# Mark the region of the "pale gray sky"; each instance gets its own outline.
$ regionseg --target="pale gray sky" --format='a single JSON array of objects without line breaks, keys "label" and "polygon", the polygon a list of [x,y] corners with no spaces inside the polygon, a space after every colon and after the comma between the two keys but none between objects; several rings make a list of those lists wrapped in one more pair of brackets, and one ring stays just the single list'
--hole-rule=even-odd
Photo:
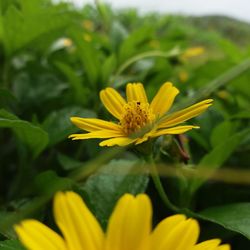
[{"label": "pale gray sky", "polygon": [[[180,13],[197,15],[210,14],[222,14],[234,17],[243,20],[250,22],[250,0],[107,0],[103,2],[111,3],[111,5],[115,8],[130,7],[134,7],[138,9],[142,12],[153,11],[158,11],[166,13]],[[72,2],[79,6],[81,6],[86,3],[93,3],[95,0],[63,0],[65,1]]]}]

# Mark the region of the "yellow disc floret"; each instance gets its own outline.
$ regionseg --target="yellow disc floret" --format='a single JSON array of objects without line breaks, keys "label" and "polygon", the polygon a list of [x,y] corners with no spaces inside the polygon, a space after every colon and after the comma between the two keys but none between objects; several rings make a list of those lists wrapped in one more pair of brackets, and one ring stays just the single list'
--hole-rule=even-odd
[{"label": "yellow disc floret", "polygon": [[123,130],[126,135],[130,135],[138,131],[147,126],[152,124],[155,119],[155,115],[153,113],[151,108],[150,108],[148,103],[142,103],[138,101],[130,101],[124,105],[124,112],[121,117],[120,121],[120,125],[121,125]]}]

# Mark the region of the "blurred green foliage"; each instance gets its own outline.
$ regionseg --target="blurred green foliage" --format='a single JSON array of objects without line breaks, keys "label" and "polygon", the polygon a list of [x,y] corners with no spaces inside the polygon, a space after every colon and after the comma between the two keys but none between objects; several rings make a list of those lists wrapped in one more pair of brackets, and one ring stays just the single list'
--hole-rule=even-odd
[{"label": "blurred green foliage", "polygon": [[[174,147],[177,138],[161,138],[156,142],[155,153],[158,163],[163,164],[162,181],[173,204],[183,212],[201,219],[203,238],[219,237],[232,244],[234,250],[248,249],[250,236],[250,173],[249,164],[250,142],[250,86],[250,25],[232,19],[221,17],[204,17],[198,18],[153,14],[140,15],[133,9],[114,11],[109,6],[100,4],[96,6],[88,5],[76,10],[72,5],[64,3],[53,4],[48,0],[0,0],[0,141],[1,145],[0,158],[0,226],[1,240],[0,249],[22,249],[16,241],[11,226],[24,217],[35,217],[51,225],[50,204],[51,197],[58,189],[73,189],[81,194],[104,227],[117,198],[125,192],[135,193],[146,192],[150,194],[153,200],[155,211],[155,222],[172,212],[163,206],[140,160],[132,150],[99,148],[97,140],[72,142],[66,136],[79,130],[70,123],[69,116],[98,117],[110,119],[99,100],[99,91],[109,85],[123,92],[126,82],[143,82],[150,98],[155,94],[160,85],[166,81],[171,81],[182,91],[177,100],[174,109],[191,104],[203,98],[212,97],[216,102],[208,111],[192,122],[201,126],[200,130],[190,132],[184,139],[185,148],[189,153],[191,158],[187,164],[183,163],[178,147]],[[187,56],[187,49],[202,47],[205,53],[194,56]],[[226,171],[215,180],[217,171],[222,168]],[[134,168],[141,173],[133,174]]]}]

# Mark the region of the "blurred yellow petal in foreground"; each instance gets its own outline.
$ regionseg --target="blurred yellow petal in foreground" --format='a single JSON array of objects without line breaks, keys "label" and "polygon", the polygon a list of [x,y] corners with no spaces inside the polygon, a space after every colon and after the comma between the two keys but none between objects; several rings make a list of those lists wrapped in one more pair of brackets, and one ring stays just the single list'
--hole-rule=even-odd
[{"label": "blurred yellow petal in foreground", "polygon": [[118,201],[110,218],[106,234],[102,229],[99,223],[78,194],[71,192],[59,192],[55,195],[54,202],[54,215],[56,223],[62,234],[62,236],[58,234],[40,222],[32,219],[22,221],[20,224],[15,226],[15,230],[20,240],[27,249],[32,250],[131,250],[226,250],[230,250],[230,245],[220,245],[220,239],[214,239],[197,244],[199,233],[199,226],[197,221],[180,214],[169,217],[163,220],[152,231],[152,207],[151,202],[148,196],[144,194],[140,194],[136,196],[129,194],[123,195]]}]

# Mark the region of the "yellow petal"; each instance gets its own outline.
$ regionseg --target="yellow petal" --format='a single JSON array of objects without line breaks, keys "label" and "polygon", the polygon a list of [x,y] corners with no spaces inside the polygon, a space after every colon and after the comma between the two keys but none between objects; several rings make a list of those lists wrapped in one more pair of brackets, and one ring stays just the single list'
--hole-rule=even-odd
[{"label": "yellow petal", "polygon": [[156,137],[167,134],[181,134],[186,132],[192,129],[198,129],[199,127],[200,126],[185,125],[183,126],[178,126],[171,128],[169,128],[158,130],[154,133],[152,133],[151,137]]},{"label": "yellow petal", "polygon": [[66,245],[62,238],[55,232],[43,224],[38,221],[34,220],[23,220],[20,225],[15,225],[15,227],[14,228],[18,236],[18,237],[25,247],[30,250],[45,250],[43,249],[52,250],[66,250]]},{"label": "yellow petal", "polygon": [[97,130],[99,131],[94,131],[89,133],[81,134],[72,134],[68,137],[71,138],[73,139],[71,140],[80,140],[84,139],[99,138],[106,138],[119,137],[124,136],[124,134],[122,130],[121,131],[103,130]]},{"label": "yellow petal", "polygon": [[123,107],[126,103],[124,99],[115,89],[111,88],[106,88],[100,92],[100,98],[105,107],[112,115],[118,119],[120,119],[121,113],[123,113]]},{"label": "yellow petal", "polygon": [[134,139],[126,137],[116,137],[118,138],[113,138],[106,140],[105,140],[98,144],[101,146],[112,146],[116,145],[121,146],[126,146],[136,141],[136,139]]},{"label": "yellow petal", "polygon": [[54,202],[54,216],[57,224],[60,229],[61,230],[66,242],[67,242],[68,250],[86,249],[91,250],[98,250],[102,249],[104,239],[104,235],[102,230],[98,222],[94,216],[89,210],[79,195],[73,192],[67,192],[65,193],[59,192],[55,195]]},{"label": "yellow petal", "polygon": [[148,103],[147,97],[145,91],[143,84],[139,83],[128,83],[126,87],[126,91],[127,101],[129,102],[134,101],[144,103]]},{"label": "yellow petal", "polygon": [[174,228],[181,222],[185,221],[187,216],[179,214],[177,215],[175,215],[168,217],[160,222],[156,227],[153,232],[151,238],[152,236],[152,248],[156,245],[160,246],[161,245],[168,234]]},{"label": "yellow petal", "polygon": [[211,239],[213,240],[208,240],[200,243],[196,245],[191,249],[194,250],[231,250],[230,245],[225,244],[223,245],[219,245],[221,241],[220,239]]},{"label": "yellow petal", "polygon": [[[199,234],[199,226],[196,220],[192,219],[187,219],[189,220],[181,221],[173,226],[171,230],[167,232],[165,232],[165,237],[162,237],[159,241],[158,246],[158,250],[191,250],[197,241]],[[162,231],[162,236],[163,236],[163,232]]]},{"label": "yellow petal", "polygon": [[173,113],[174,114],[171,114],[165,118],[163,120],[159,125],[158,127],[161,128],[163,128],[177,125],[178,124],[182,123],[190,119],[199,115],[203,112],[210,106],[212,105],[212,99],[208,99],[203,101],[202,101],[187,108]]},{"label": "yellow petal", "polygon": [[213,240],[208,240],[200,243],[194,246],[195,247],[191,250],[217,250],[217,248],[219,245],[221,241],[222,240],[216,239],[211,239]]},{"label": "yellow petal", "polygon": [[138,145],[148,140],[149,138],[149,136],[143,136],[142,138],[138,138],[135,143],[135,145]]},{"label": "yellow petal", "polygon": [[226,244],[219,246],[214,250],[230,250],[231,249],[230,245]]},{"label": "yellow petal", "polygon": [[148,242],[151,229],[151,224],[152,210],[151,203],[147,195],[141,194],[135,197],[129,194],[125,194],[118,202],[110,218],[108,227],[107,232],[106,250],[147,250],[149,246]]},{"label": "yellow petal", "polygon": [[106,130],[119,130],[122,128],[119,125],[112,122],[109,122],[104,120],[92,118],[85,118],[75,117],[71,117],[70,119],[72,123],[82,130],[85,130],[89,132],[105,129]]},{"label": "yellow petal", "polygon": [[154,114],[158,115],[160,117],[166,113],[171,107],[176,96],[179,92],[180,91],[171,84],[173,83],[167,82],[163,84],[153,99],[150,105],[150,106],[152,109]]},{"label": "yellow petal", "polygon": [[142,143],[148,140],[149,140],[149,139],[151,136],[152,135],[155,133],[156,129],[154,128],[152,129],[148,132],[142,135],[138,136],[138,138],[136,140],[135,145],[141,144]]}]

